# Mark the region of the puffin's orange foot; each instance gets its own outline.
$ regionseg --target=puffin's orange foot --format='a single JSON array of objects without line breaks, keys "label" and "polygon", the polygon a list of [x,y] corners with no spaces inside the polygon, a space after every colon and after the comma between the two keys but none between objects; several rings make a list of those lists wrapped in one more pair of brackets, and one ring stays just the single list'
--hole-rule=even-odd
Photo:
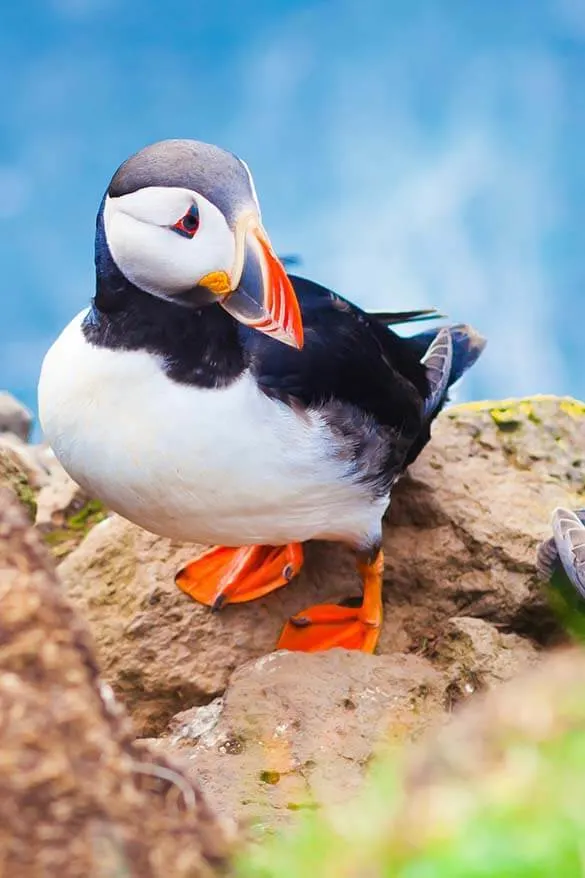
[{"label": "puffin's orange foot", "polygon": [[179,571],[175,578],[177,586],[195,600],[218,610],[227,603],[237,603],[257,599],[286,584],[299,573],[303,562],[303,552],[301,543],[292,543],[286,546],[274,547],[270,546],[216,547],[207,551]]},{"label": "puffin's orange foot", "polygon": [[362,605],[357,608],[346,607],[335,605],[319,605],[311,607],[292,617],[286,624],[279,639],[277,648],[298,651],[314,652],[339,647],[373,653],[378,640],[382,621],[382,606],[381,593],[383,562],[383,555],[381,549],[372,562],[359,564],[358,568],[363,577],[364,597]]},{"label": "puffin's orange foot", "polygon": [[286,624],[278,641],[277,648],[295,651],[316,652],[337,647],[359,650],[370,653],[374,651],[379,635],[379,624],[364,622],[361,617],[362,608],[351,608],[335,605],[316,605],[292,617]]}]

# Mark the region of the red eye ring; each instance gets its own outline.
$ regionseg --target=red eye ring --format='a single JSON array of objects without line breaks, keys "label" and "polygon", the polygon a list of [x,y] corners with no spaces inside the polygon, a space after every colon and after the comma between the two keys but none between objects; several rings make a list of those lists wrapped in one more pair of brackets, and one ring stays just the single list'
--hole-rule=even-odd
[{"label": "red eye ring", "polygon": [[199,211],[196,204],[193,204],[184,216],[179,219],[171,228],[179,234],[190,239],[193,238],[198,230],[200,224]]}]

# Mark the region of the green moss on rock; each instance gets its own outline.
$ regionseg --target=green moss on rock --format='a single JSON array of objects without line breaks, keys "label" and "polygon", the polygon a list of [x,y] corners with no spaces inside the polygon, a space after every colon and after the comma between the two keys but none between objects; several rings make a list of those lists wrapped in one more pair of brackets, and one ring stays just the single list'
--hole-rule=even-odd
[{"label": "green moss on rock", "polygon": [[36,496],[24,468],[20,466],[15,455],[11,453],[8,449],[0,449],[0,485],[7,487],[13,491],[24,506],[31,521],[34,521],[36,513]]},{"label": "green moss on rock", "polygon": [[44,530],[43,537],[46,544],[56,558],[63,558],[77,546],[94,526],[107,517],[107,510],[99,500],[91,499],[78,508],[66,515],[63,525]]}]

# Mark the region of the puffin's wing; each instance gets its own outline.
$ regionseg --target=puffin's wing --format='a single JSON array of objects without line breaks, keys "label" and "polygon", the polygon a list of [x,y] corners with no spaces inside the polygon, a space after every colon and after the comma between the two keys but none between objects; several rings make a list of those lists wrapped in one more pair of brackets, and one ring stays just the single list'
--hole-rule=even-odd
[{"label": "puffin's wing", "polygon": [[322,286],[294,275],[289,275],[301,307],[306,342],[302,350],[295,350],[243,326],[240,334],[251,369],[261,389],[268,395],[306,407],[334,403],[350,404],[363,415],[371,415],[378,424],[415,436],[424,417],[424,402],[429,392],[429,382],[419,349],[358,307]]},{"label": "puffin's wing", "polygon": [[318,407],[337,432],[345,436],[356,457],[366,457],[372,440],[384,449],[378,462],[379,483],[386,491],[397,477],[418,455],[429,440],[431,422],[446,400],[448,387],[478,357],[484,344],[470,344],[473,333],[469,328],[453,327],[431,330],[412,337],[401,337],[386,325],[328,289],[307,280],[290,275],[302,312],[305,337],[304,347],[299,351],[245,327],[239,329],[250,369],[259,387],[266,395],[298,408]]}]

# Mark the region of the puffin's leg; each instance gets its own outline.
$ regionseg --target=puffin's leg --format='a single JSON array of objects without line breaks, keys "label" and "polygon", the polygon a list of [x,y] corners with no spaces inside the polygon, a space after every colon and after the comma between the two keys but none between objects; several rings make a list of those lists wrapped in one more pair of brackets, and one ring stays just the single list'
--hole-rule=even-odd
[{"label": "puffin's leg", "polygon": [[300,572],[303,562],[303,551],[301,543],[292,543],[285,546],[246,546],[235,548],[218,546],[208,550],[181,569],[174,579],[178,587],[195,600],[218,610],[225,604],[243,602],[259,598],[285,585]]},{"label": "puffin's leg", "polygon": [[314,652],[339,647],[373,653],[378,640],[382,621],[382,577],[384,565],[382,548],[377,547],[372,553],[358,555],[357,567],[363,582],[363,601],[360,607],[352,608],[335,605],[317,605],[299,613],[291,618],[284,627],[278,642],[277,648],[299,651]]}]

